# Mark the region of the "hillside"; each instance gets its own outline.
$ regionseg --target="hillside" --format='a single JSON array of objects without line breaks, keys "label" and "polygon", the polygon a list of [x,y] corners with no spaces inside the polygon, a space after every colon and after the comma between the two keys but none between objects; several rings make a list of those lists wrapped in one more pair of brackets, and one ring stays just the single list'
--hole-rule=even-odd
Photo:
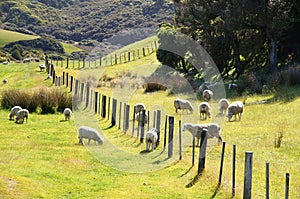
[{"label": "hillside", "polygon": [[[57,39],[86,42],[87,40],[100,41],[110,37],[123,30],[142,29],[138,33],[134,33],[134,37],[138,40],[142,39],[154,33],[159,23],[166,21],[171,22],[174,12],[174,5],[163,0],[157,1],[146,0],[142,1],[133,0],[118,1],[102,0],[48,1],[38,0],[40,1],[22,1],[2,1],[0,4],[0,28],[41,35],[46,35],[54,37]],[[150,31],[144,28],[151,28]],[[132,41],[127,42],[132,43]]]}]

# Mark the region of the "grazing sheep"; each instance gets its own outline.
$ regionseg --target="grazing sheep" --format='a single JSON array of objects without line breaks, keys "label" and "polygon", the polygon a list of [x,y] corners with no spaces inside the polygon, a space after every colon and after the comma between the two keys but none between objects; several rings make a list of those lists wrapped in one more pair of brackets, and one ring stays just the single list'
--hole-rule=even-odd
[{"label": "grazing sheep", "polygon": [[69,108],[65,108],[63,113],[65,118],[65,120],[70,120],[72,113],[71,109]]},{"label": "grazing sheep", "polygon": [[182,109],[182,111],[187,110],[189,110],[192,114],[194,109],[191,104],[188,100],[180,99],[175,99],[174,101],[174,105],[176,113],[177,113],[178,108],[179,109]]},{"label": "grazing sheep", "polygon": [[226,114],[227,109],[229,105],[230,104],[228,100],[224,98],[222,98],[221,100],[220,98],[219,105],[219,109],[220,113],[219,114],[223,116]]},{"label": "grazing sheep", "polygon": [[192,135],[193,137],[193,141],[196,137],[197,141],[197,146],[198,144],[203,130],[207,130],[207,138],[209,139],[215,137],[217,138],[219,143],[222,143],[222,139],[220,135],[220,126],[216,123],[201,124],[197,124],[185,123],[183,128],[183,132],[184,131],[188,130]]},{"label": "grazing sheep", "polygon": [[201,102],[199,105],[200,121],[201,119],[206,120],[208,116],[210,119],[211,115],[210,110],[210,106],[208,102]]},{"label": "grazing sheep", "polygon": [[154,128],[150,130],[146,133],[146,151],[149,151],[150,145],[151,143],[152,145],[152,152],[158,145],[158,136],[159,130],[155,128]]},{"label": "grazing sheep", "polygon": [[40,71],[44,71],[46,69],[46,65],[45,64],[41,64],[40,66],[39,64]]},{"label": "grazing sheep", "polygon": [[211,100],[213,96],[213,92],[212,91],[207,89],[208,90],[204,90],[203,93],[203,99],[206,101],[210,101]]},{"label": "grazing sheep", "polygon": [[235,122],[236,120],[236,115],[240,116],[239,117],[239,122],[241,119],[241,117],[243,112],[244,106],[243,102],[239,101],[236,101],[232,103],[228,106],[228,122],[229,122],[234,114],[235,118]]},{"label": "grazing sheep", "polygon": [[26,124],[29,116],[29,111],[26,109],[22,109],[20,110],[16,113],[16,123],[20,123],[23,124],[24,120],[25,117],[26,119]]},{"label": "grazing sheep", "polygon": [[16,116],[17,112],[22,109],[20,106],[13,106],[15,107],[11,108],[11,113],[10,111],[9,118],[10,120],[14,120],[14,116]]},{"label": "grazing sheep", "polygon": [[[142,122],[142,118],[143,114],[142,113],[144,112],[141,111],[136,114],[135,115],[135,120],[140,123]],[[146,112],[145,113],[144,118],[144,122],[147,123],[148,123],[148,116]]]},{"label": "grazing sheep", "polygon": [[134,113],[136,114],[142,111],[142,110],[146,110],[146,106],[142,103],[138,103],[134,105]]},{"label": "grazing sheep", "polygon": [[6,84],[8,81],[5,77],[2,81],[3,84]]},{"label": "grazing sheep", "polygon": [[101,138],[97,130],[87,126],[82,126],[78,128],[78,134],[79,144],[83,144],[83,140],[81,139],[85,138],[88,139],[88,144],[90,144],[90,140],[94,140],[96,145],[97,141],[100,145],[103,144],[104,141],[103,138]]}]

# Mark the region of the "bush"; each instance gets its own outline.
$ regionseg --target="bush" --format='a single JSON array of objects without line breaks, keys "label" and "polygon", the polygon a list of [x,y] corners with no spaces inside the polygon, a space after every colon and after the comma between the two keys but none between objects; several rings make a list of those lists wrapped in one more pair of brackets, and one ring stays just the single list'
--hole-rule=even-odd
[{"label": "bush", "polygon": [[299,85],[300,83],[300,68],[298,67],[290,67],[284,70],[279,72],[273,79],[272,83],[273,87],[278,88],[276,87],[288,86],[292,86]]},{"label": "bush", "polygon": [[50,88],[42,87],[32,90],[6,90],[2,92],[1,105],[4,109],[9,109],[14,106],[18,105],[29,110],[29,112],[36,112],[39,108],[42,114],[53,113],[57,111],[61,112],[67,107],[72,107],[72,96],[65,91],[61,90],[58,88]]}]

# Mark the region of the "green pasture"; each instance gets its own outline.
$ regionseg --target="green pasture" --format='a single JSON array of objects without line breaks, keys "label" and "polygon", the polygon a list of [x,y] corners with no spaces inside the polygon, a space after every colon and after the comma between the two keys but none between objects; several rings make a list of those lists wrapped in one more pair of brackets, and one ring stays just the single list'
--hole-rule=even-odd
[{"label": "green pasture", "polygon": [[[78,70],[57,68],[58,75],[64,71],[82,79],[94,76],[100,77],[104,75],[125,81],[124,87],[118,86],[112,87],[100,87],[98,91],[130,104],[142,101],[150,111],[161,107],[162,113],[162,129],[165,115],[175,116],[174,147],[173,159],[166,159],[166,150],[164,153],[162,139],[158,148],[152,153],[145,153],[145,143],[140,144],[138,139],[131,136],[132,122],[129,131],[125,133],[117,127],[110,127],[110,120],[91,113],[88,109],[80,108],[73,116],[70,121],[63,121],[64,116],[60,113],[45,115],[31,113],[27,124],[20,125],[8,120],[9,110],[0,110],[1,123],[0,128],[0,168],[2,172],[0,176],[0,198],[202,198],[231,198],[232,145],[235,144],[237,149],[236,182],[236,198],[243,198],[244,155],[246,151],[253,151],[253,177],[252,198],[265,198],[265,163],[270,162],[270,198],[284,198],[285,190],[285,174],[290,172],[290,198],[299,198],[300,188],[300,139],[298,135],[300,127],[299,100],[300,87],[280,89],[276,92],[264,95],[243,96],[239,98],[229,99],[230,101],[247,99],[242,120],[238,122],[227,122],[226,118],[216,117],[217,111],[217,101],[212,102],[212,120],[200,121],[196,106],[201,102],[195,99],[195,95],[170,95],[169,91],[163,91],[145,94],[142,88],[133,88],[129,85],[136,83],[133,79],[122,77],[129,72],[136,78],[153,73],[160,66],[153,54],[134,62],[98,69]],[[206,167],[202,175],[197,177],[197,160],[199,147],[196,151],[195,167],[191,165],[191,142],[185,145],[182,160],[178,161],[178,122],[180,118],[183,123],[189,121],[205,123],[216,120],[222,127],[221,135],[226,144],[224,167],[221,185],[218,189],[218,181],[222,146],[217,144],[216,139],[208,140]],[[41,86],[51,86],[51,80],[45,80],[46,73],[38,70],[38,63],[30,64],[19,64],[1,65],[0,78],[8,78],[8,83],[0,86],[0,90],[11,88],[23,89]],[[81,125],[89,125],[98,129],[105,138],[104,146],[95,145],[92,141],[90,146],[86,147],[78,145],[76,129]],[[192,100],[196,113],[189,115],[180,112],[176,114],[173,107],[174,98],[186,98]],[[158,165],[149,165],[148,172],[140,172],[140,164],[147,164],[147,160]],[[280,134],[283,136],[280,148],[276,148],[274,143]],[[114,145],[120,150],[129,154],[125,156],[109,148]],[[184,138],[191,141],[191,135],[187,132],[182,132]],[[262,104],[265,99],[271,103]],[[128,168],[129,172],[118,168]],[[147,158],[145,162],[140,161]]]},{"label": "green pasture", "polygon": [[6,44],[20,40],[30,40],[34,39],[39,38],[39,36],[35,36],[11,31],[0,29],[0,48],[4,47]]},{"label": "green pasture", "polygon": [[[2,48],[7,44],[13,42],[15,42],[21,40],[32,40],[40,37],[38,36],[30,35],[6,30],[0,29],[0,48]],[[70,54],[73,52],[78,52],[83,50],[81,49],[76,47],[70,44],[69,44],[62,42],[60,43],[62,44],[65,51],[65,53],[69,55]]]}]

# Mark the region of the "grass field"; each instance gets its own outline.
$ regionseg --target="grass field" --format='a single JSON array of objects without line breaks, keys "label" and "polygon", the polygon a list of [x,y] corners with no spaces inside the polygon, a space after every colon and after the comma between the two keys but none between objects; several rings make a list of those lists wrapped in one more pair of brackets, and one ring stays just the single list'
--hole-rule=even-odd
[{"label": "grass field", "polygon": [[[222,184],[217,190],[221,150],[221,145],[217,145],[215,139],[209,140],[207,152],[206,167],[203,174],[196,180],[197,166],[191,167],[191,147],[186,147],[181,161],[177,161],[178,155],[174,153],[174,161],[165,160],[157,163],[164,165],[158,169],[154,166],[149,165],[149,172],[139,172],[140,164],[145,164],[140,160],[148,156],[150,162],[156,159],[153,155],[162,153],[160,157],[165,157],[162,144],[152,153],[143,153],[146,144],[140,144],[138,140],[129,134],[124,133],[116,127],[110,128],[110,122],[83,109],[75,113],[70,121],[64,123],[62,114],[43,115],[31,113],[27,124],[20,125],[8,120],[9,110],[0,110],[0,156],[0,168],[2,172],[0,176],[0,198],[221,198],[231,198],[231,177],[232,145],[235,144],[237,148],[236,198],[243,198],[243,192],[244,156],[246,151],[253,151],[253,177],[252,198],[265,198],[265,163],[270,162],[270,198],[284,198],[285,186],[285,173],[290,172],[290,198],[299,198],[300,188],[300,140],[298,133],[300,126],[299,106],[300,100],[300,87],[282,89],[278,92],[265,95],[247,96],[245,110],[241,122],[228,122],[222,118],[217,119],[222,125],[222,137],[226,144],[226,148]],[[131,105],[141,100],[150,110],[159,107],[163,108],[163,114],[174,115],[176,120],[181,119],[187,121],[192,118],[198,121],[198,115],[191,116],[175,114],[172,104],[173,98],[178,97],[186,98],[191,96],[169,95],[168,91],[144,94],[142,89],[132,90],[126,88],[101,88],[99,91],[121,100],[128,100]],[[37,64],[13,64],[1,67],[0,78],[8,78],[8,83],[0,86],[0,91],[7,88],[25,89],[43,85],[47,86],[51,85],[51,80],[45,80],[46,72],[39,72]],[[98,70],[85,70],[86,74],[100,76],[105,73],[115,78],[121,73],[130,71],[134,74],[141,75],[151,73],[159,66],[155,57],[151,55],[136,62],[129,63]],[[101,146],[93,146],[85,147],[78,144],[76,129],[81,124],[94,125],[99,128],[106,138],[105,144]],[[110,143],[122,151],[131,154],[127,156],[118,156],[110,150]],[[281,145],[278,149],[274,147],[274,141],[281,131],[283,136]],[[68,69],[64,71],[80,76],[83,71]],[[271,99],[270,104],[261,104],[253,102]],[[127,168],[131,171],[137,168],[137,172],[125,172],[117,168]],[[187,139],[191,139],[190,133],[182,132]],[[229,100],[242,100],[246,96]],[[213,116],[217,113],[213,105]],[[132,155],[137,158],[127,160]],[[60,68],[59,74],[65,69]],[[121,164],[120,167],[111,166]],[[177,129],[174,136],[177,137]]]},{"label": "grass field", "polygon": [[7,44],[11,42],[14,42],[20,40],[30,40],[35,39],[40,37],[38,36],[36,36],[25,34],[20,33],[6,30],[0,29],[0,48],[4,47]]},{"label": "grass field", "polygon": [[[40,37],[38,36],[30,35],[16,32],[12,31],[11,31],[0,29],[0,48],[2,48],[7,44],[13,42],[15,42],[21,40],[32,40]],[[64,49],[65,49],[65,53],[69,55],[70,54],[73,52],[75,52],[82,51],[82,50],[70,44],[67,44],[63,42],[60,43],[62,44]]]}]

